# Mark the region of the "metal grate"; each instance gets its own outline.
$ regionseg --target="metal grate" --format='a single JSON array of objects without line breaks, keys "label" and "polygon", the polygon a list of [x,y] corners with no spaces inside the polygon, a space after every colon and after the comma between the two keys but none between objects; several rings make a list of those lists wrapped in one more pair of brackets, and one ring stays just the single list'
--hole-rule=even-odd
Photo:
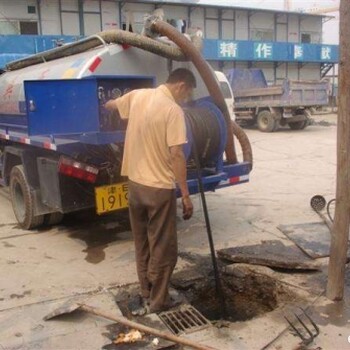
[{"label": "metal grate", "polygon": [[191,305],[185,304],[176,309],[171,310],[162,312],[158,315],[171,332],[177,335],[183,333],[189,333],[197,331],[211,326],[210,321],[205,318],[202,314]]}]

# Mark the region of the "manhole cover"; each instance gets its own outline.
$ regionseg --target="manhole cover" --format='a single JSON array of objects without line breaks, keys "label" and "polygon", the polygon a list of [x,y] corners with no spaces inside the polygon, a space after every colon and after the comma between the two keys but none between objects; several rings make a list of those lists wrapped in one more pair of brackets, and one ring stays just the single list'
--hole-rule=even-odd
[{"label": "manhole cover", "polygon": [[208,320],[196,309],[193,306],[185,304],[180,306],[179,308],[166,311],[163,312],[158,315],[171,332],[177,335],[183,333],[189,333],[197,331],[211,326],[210,320]]}]

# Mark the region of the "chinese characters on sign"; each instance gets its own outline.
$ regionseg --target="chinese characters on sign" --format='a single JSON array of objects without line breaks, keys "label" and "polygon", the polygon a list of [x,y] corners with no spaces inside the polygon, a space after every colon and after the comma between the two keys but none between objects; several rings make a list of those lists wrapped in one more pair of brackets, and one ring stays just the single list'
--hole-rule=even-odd
[{"label": "chinese characters on sign", "polygon": [[321,49],[321,60],[330,60],[331,58],[331,47],[327,46],[322,46]]},{"label": "chinese characters on sign", "polygon": [[265,59],[272,59],[273,57],[273,46],[272,44],[262,43],[254,43],[254,58]]},{"label": "chinese characters on sign", "polygon": [[[209,39],[205,41],[204,55],[208,59],[216,60],[215,59],[226,61],[228,60],[237,61],[242,61],[246,60],[251,61],[255,61],[298,62],[337,62],[338,58],[338,48],[333,45],[325,45],[282,42],[263,42],[236,40],[215,40]],[[209,43],[206,46],[206,41]]]},{"label": "chinese characters on sign", "polygon": [[224,58],[237,58],[238,56],[238,44],[234,42],[220,42],[219,45],[219,57]]},{"label": "chinese characters on sign", "polygon": [[303,59],[304,54],[303,50],[303,46],[299,45],[294,45],[294,59],[297,60],[299,59]]}]

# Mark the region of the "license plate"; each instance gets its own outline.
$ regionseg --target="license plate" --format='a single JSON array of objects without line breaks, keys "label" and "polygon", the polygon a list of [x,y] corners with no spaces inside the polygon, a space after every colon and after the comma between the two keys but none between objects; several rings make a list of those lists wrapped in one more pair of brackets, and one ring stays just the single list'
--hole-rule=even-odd
[{"label": "license plate", "polygon": [[129,207],[128,206],[128,183],[117,183],[119,184],[114,184],[95,188],[96,208],[97,214],[101,214]]}]

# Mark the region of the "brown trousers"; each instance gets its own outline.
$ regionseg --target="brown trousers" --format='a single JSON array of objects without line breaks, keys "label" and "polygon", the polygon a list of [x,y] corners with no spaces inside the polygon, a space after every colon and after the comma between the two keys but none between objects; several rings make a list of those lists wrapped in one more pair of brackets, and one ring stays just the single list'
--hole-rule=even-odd
[{"label": "brown trousers", "polygon": [[134,237],[137,269],[138,276],[141,288],[141,293],[144,298],[150,298],[150,307],[153,312],[166,308],[169,301],[168,289],[171,276],[177,261],[177,243],[176,220],[176,197],[175,190],[155,188],[136,183],[129,180],[129,209],[132,232]]}]

